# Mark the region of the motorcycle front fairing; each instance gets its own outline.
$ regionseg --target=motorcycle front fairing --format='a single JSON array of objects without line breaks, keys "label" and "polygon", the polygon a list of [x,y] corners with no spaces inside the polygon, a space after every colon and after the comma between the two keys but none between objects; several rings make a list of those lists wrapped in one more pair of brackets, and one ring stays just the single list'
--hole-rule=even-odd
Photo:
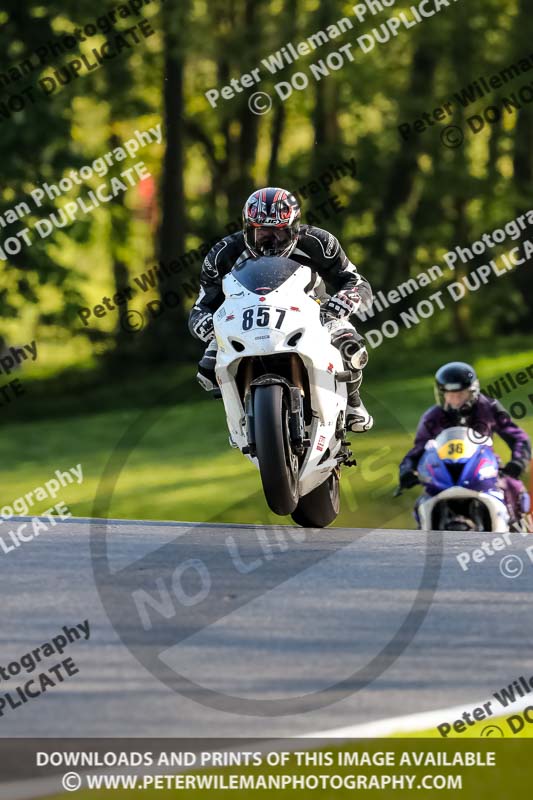
[{"label": "motorcycle front fairing", "polygon": [[472,498],[481,500],[488,508],[491,518],[493,530],[500,532],[508,530],[509,517],[503,501],[503,493],[498,487],[498,459],[494,452],[492,438],[485,436],[481,436],[471,429],[457,426],[442,431],[436,439],[428,442],[418,467],[419,477],[425,488],[428,498],[420,503],[418,511],[423,529],[430,529],[433,508],[436,503],[448,500]]},{"label": "motorcycle front fairing", "polygon": [[[344,383],[336,383],[335,374],[344,370],[341,354],[331,344],[330,335],[320,321],[320,305],[307,293],[314,277],[311,268],[290,261],[286,266],[272,276],[266,268],[264,273],[234,269],[223,279],[224,303],[214,316],[214,325],[218,348],[216,368],[217,381],[221,389],[230,433],[235,444],[242,450],[247,444],[245,411],[235,379],[239,365],[243,359],[293,353],[300,358],[308,374],[313,421],[307,432],[311,444],[300,473],[300,491],[302,496],[320,484],[336,464],[335,455],[342,444],[335,434],[337,417],[346,407],[346,388]],[[330,457],[317,467],[329,447]]]},{"label": "motorcycle front fairing", "polygon": [[432,447],[425,451],[418,465],[418,475],[421,482],[425,487],[428,494],[434,494],[446,490],[454,485],[451,475],[444,462],[439,456],[437,450]]},{"label": "motorcycle front fairing", "polygon": [[503,499],[503,494],[496,491],[484,493],[457,486],[450,488],[432,496],[428,495],[422,497],[417,506],[417,511],[420,521],[420,528],[425,531],[432,530],[432,521],[434,508],[437,504],[443,502],[472,499],[481,501],[487,509],[490,516],[492,533],[500,533],[509,531],[510,517]]},{"label": "motorcycle front fairing", "polygon": [[419,477],[430,493],[442,491],[453,486],[462,486],[485,492],[494,487],[498,474],[498,463],[492,447],[492,438],[485,436],[480,436],[470,428],[456,426],[442,431],[435,439],[428,442],[418,467]]}]

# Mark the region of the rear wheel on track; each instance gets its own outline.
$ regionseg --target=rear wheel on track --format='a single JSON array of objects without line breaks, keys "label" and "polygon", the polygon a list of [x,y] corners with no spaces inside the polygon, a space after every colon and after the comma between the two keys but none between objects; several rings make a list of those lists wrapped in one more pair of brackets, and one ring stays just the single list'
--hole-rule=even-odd
[{"label": "rear wheel on track", "polygon": [[339,477],[337,472],[333,472],[326,481],[306,495],[301,497],[295,510],[291,515],[293,520],[302,527],[326,527],[336,519],[340,509],[340,498]]}]

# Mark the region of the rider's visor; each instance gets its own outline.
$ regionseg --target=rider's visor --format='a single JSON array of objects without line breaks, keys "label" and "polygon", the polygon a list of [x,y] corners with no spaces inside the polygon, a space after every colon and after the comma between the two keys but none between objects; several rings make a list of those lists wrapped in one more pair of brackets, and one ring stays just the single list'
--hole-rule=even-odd
[{"label": "rider's visor", "polygon": [[444,391],[444,397],[445,407],[452,409],[460,409],[469,401],[471,394],[470,390],[462,390],[460,391]]},{"label": "rider's visor", "polygon": [[290,227],[277,228],[270,226],[262,226],[254,229],[255,248],[257,252],[266,255],[281,255],[292,243],[292,233]]}]

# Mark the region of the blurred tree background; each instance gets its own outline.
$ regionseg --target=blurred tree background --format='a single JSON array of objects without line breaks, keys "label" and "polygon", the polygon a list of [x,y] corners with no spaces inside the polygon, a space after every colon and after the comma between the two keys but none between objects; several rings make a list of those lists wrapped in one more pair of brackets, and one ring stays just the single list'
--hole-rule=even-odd
[{"label": "blurred tree background", "polygon": [[[152,177],[90,213],[0,262],[0,334],[6,346],[37,340],[40,354],[34,367],[23,366],[29,379],[26,399],[1,409],[4,422],[23,416],[44,417],[117,405],[136,407],[153,401],[154,387],[165,387],[171,375],[188,391],[176,390],[176,400],[191,396],[191,368],[202,350],[187,333],[186,318],[196,292],[201,261],[211,243],[238,227],[243,201],[256,186],[281,185],[297,191],[342,163],[355,159],[357,175],[341,174],[328,189],[300,193],[305,216],[334,233],[375,289],[385,291],[438,263],[446,277],[360,326],[363,332],[397,316],[410,305],[519,243],[509,241],[451,273],[443,264],[443,254],[458,245],[465,247],[530,208],[533,167],[533,102],[473,135],[465,121],[532,80],[533,70],[463,109],[453,94],[482,76],[488,77],[532,54],[533,22],[529,0],[461,0],[364,54],[355,39],[411,5],[400,2],[359,23],[351,4],[326,0],[152,0],[136,15],[118,16],[116,25],[15,81],[12,69],[43,45],[128,4],[107,0],[4,1],[0,16],[0,149],[3,178],[0,188],[1,216],[45,181],[52,184],[109,151],[139,131],[162,124],[163,141],[141,149],[135,159],[144,161]],[[375,371],[394,379],[394,369],[414,369],[412,354],[426,347],[438,361],[440,350],[482,345],[487,355],[506,337],[528,337],[532,329],[532,264],[526,264],[408,330],[371,355]],[[148,20],[155,33],[93,71],[84,70],[48,98],[36,91],[36,101],[15,112],[6,104],[24,89],[144,19]],[[271,75],[261,61],[290,42],[296,44],[347,16],[354,27]],[[78,312],[129,286],[159,263],[180,262],[179,272],[160,275],[148,292],[137,291],[128,303],[84,325]],[[353,59],[281,102],[273,85],[286,80],[351,42]],[[212,108],[204,94],[258,67],[263,81]],[[452,100],[454,115],[403,141],[397,128]],[[30,217],[0,228],[0,245],[19,230],[56,210],[52,200]],[[266,91],[273,99],[272,111],[263,115],[251,113],[247,102],[254,91]],[[464,146],[446,149],[441,142],[441,130],[450,123],[464,128]],[[122,170],[117,163],[108,176],[74,187],[59,204],[78,198]],[[129,330],[123,319],[130,310],[143,313],[143,330]],[[160,299],[159,313],[148,313],[146,304]]]}]

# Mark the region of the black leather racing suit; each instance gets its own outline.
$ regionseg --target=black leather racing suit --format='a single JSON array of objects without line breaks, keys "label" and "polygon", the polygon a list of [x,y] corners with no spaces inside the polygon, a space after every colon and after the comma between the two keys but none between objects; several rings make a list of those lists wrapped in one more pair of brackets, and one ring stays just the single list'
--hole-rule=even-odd
[{"label": "black leather racing suit", "polygon": [[[321,280],[325,282],[327,289],[335,292],[356,287],[361,298],[360,311],[371,307],[372,301],[372,291],[369,283],[349,260],[336,237],[321,228],[303,224],[300,228],[297,244],[290,256],[291,260],[309,266],[316,276],[315,293],[326,298]],[[223,304],[222,279],[236,264],[251,256],[247,249],[242,231],[221,239],[207,254],[201,269],[199,295],[190,313],[189,326],[191,333],[195,335],[194,327],[196,319],[208,312],[212,315]],[[354,330],[354,335],[360,346],[364,346],[364,338]]]}]

